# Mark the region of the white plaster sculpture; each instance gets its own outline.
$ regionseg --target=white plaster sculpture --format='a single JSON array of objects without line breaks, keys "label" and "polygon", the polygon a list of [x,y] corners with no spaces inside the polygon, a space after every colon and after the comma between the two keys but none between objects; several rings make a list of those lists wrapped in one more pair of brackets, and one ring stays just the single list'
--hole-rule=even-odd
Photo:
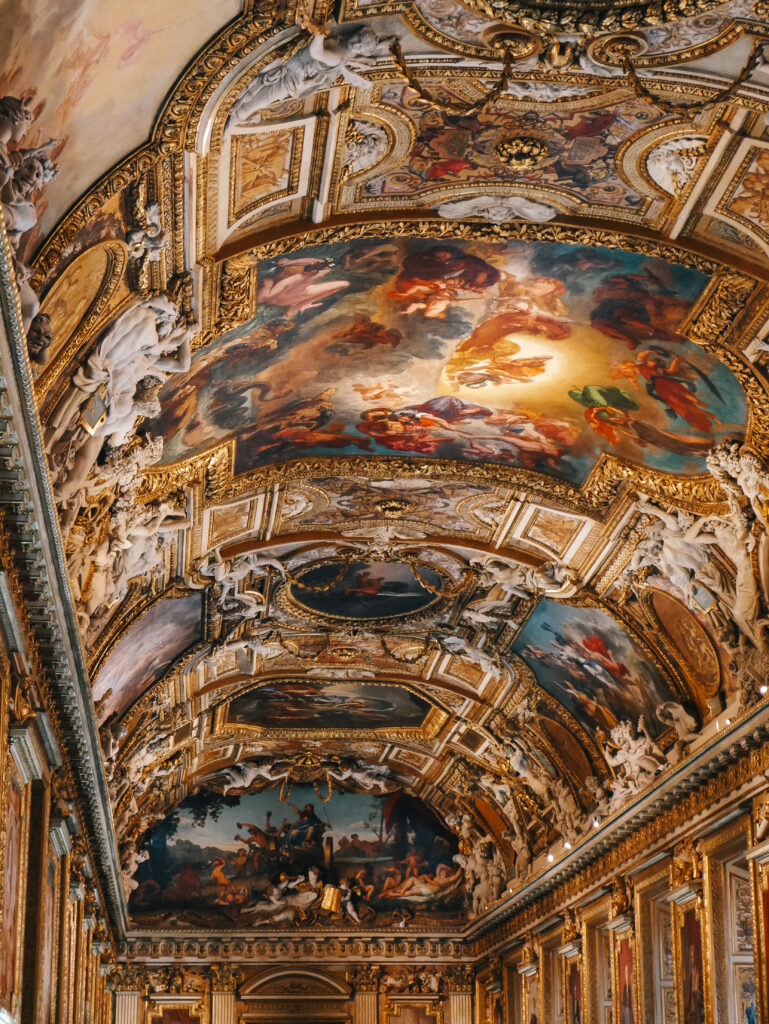
[{"label": "white plaster sculpture", "polygon": [[206,558],[199,561],[196,567],[201,576],[210,578],[220,587],[219,606],[223,609],[230,601],[236,601],[244,606],[248,615],[264,609],[264,599],[259,595],[238,590],[238,584],[252,574],[259,578],[265,577],[269,568],[285,578],[285,569],[280,561],[256,551],[230,558],[225,558],[218,547],[210,552]]},{"label": "white plaster sculpture", "polygon": [[392,774],[387,766],[379,764],[367,764],[350,759],[342,760],[338,767],[328,769],[328,775],[339,782],[344,783],[352,783],[366,791],[376,791],[380,793],[385,793],[391,788],[392,780]]},{"label": "white plaster sculpture", "polygon": [[537,566],[529,566],[506,560],[494,555],[485,555],[470,559],[470,564],[477,570],[481,584],[487,588],[498,587],[504,592],[504,601],[488,603],[481,609],[486,612],[499,604],[507,603],[514,597],[526,599],[544,592],[557,592],[567,583],[575,584],[575,574],[566,567],[553,561]]},{"label": "white plaster sculpture", "polygon": [[4,180],[0,190],[0,202],[3,208],[3,217],[11,245],[16,248],[22,235],[36,226],[38,218],[34,198],[39,191],[58,175],[58,167],[49,159],[48,152],[58,144],[57,140],[49,140],[45,145],[31,149],[18,149],[4,152],[4,166],[0,166],[0,175]]},{"label": "white plaster sculpture", "polygon": [[532,762],[522,750],[513,744],[506,744],[505,753],[512,769],[526,782],[537,799],[544,808],[550,807],[553,797],[550,778],[540,766]]},{"label": "white plaster sculpture", "polygon": [[464,866],[466,886],[471,898],[471,914],[476,916],[495,904],[500,898],[506,887],[506,871],[504,863],[492,839],[487,836],[481,836],[475,842]]},{"label": "white plaster sculpture", "polygon": [[630,721],[621,721],[611,731],[608,743],[604,751],[606,759],[610,766],[615,769],[615,779],[612,785],[612,795],[608,813],[612,813],[625,803],[627,799],[646,788],[655,778],[659,771],[667,765],[667,759],[650,735],[643,717],[638,722],[637,732]]},{"label": "white plaster sculpture", "polygon": [[[258,634],[245,634],[238,639],[228,642],[225,647],[217,648],[207,659],[208,664],[213,666],[216,656],[224,650],[239,653],[239,662],[243,670],[254,673],[263,666],[265,662],[286,654],[286,650],[280,642],[278,635],[271,629],[261,630]],[[240,657],[241,653],[251,655],[244,660]]]},{"label": "white plaster sculpture", "polygon": [[382,125],[369,121],[358,119],[351,119],[345,138],[343,161],[346,177],[350,177],[374,166],[386,155],[388,148],[388,134]]},{"label": "white plaster sculpture", "polygon": [[667,577],[683,594],[689,606],[693,607],[693,596],[710,560],[710,556],[701,544],[693,543],[693,532],[696,525],[695,517],[680,510],[668,512],[655,505],[644,494],[639,494],[638,510],[654,517],[654,521],[648,525],[622,577],[635,588],[648,571],[658,572]]},{"label": "white plaster sculpture", "polygon": [[[76,370],[68,387],[54,408],[47,424],[46,449],[53,460],[54,489],[58,503],[64,505],[83,487],[106,440],[114,449],[128,442],[139,415],[157,415],[160,409],[154,394],[169,374],[188,371],[190,364],[190,340],[195,327],[179,323],[179,309],[169,298],[161,295],[138,301],[124,311],[102,335],[85,363]],[[98,400],[103,411],[100,417],[95,409],[90,411],[91,421],[87,425],[81,418],[88,410],[88,403]]]},{"label": "white plaster sculpture", "polygon": [[701,156],[704,152],[708,137],[702,136],[680,136],[665,141],[651,151],[646,160],[646,166],[650,176],[669,195],[681,196]]},{"label": "white plaster sculpture", "polygon": [[168,245],[170,240],[162,227],[159,204],[155,202],[148,202],[144,211],[144,226],[137,226],[130,229],[125,236],[129,259],[140,260],[145,259],[149,262],[158,262],[161,258],[163,249]]},{"label": "white plaster sculpture", "polygon": [[751,554],[756,542],[747,517],[740,509],[735,509],[729,516],[721,517],[717,516],[699,519],[692,532],[693,541],[706,548],[718,547],[727,557],[734,567],[734,578],[726,577],[723,572],[711,565],[709,573],[702,578],[703,584],[714,593],[722,607],[731,617],[738,631],[738,646],[744,649],[746,641],[755,648],[764,649],[767,644],[766,634],[767,620],[761,618],[762,603],[758,581],[753,570]]},{"label": "white plaster sculpture", "polygon": [[608,814],[611,800],[611,793],[599,778],[593,775],[585,777],[584,784],[586,790],[592,797],[594,802],[593,807],[594,812],[600,817],[604,817]]},{"label": "white plaster sculpture", "polygon": [[656,708],[656,714],[661,723],[674,729],[678,740],[688,744],[698,738],[696,719],[686,711],[680,703],[669,701],[661,704]]},{"label": "white plaster sculpture", "polygon": [[505,668],[509,671],[509,667],[503,658],[495,654],[489,655],[479,647],[468,643],[464,638],[449,632],[435,628],[431,635],[433,641],[444,653],[465,658],[477,664],[485,674],[489,673],[497,675]]},{"label": "white plaster sculpture", "polygon": [[557,216],[559,211],[549,204],[517,195],[488,195],[455,200],[441,204],[436,209],[439,216],[445,219],[456,219],[479,218],[498,225],[515,220],[522,220],[541,223],[551,220]]},{"label": "white plaster sculpture", "polygon": [[263,779],[268,782],[276,782],[285,779],[289,773],[287,768],[273,772],[269,762],[242,762],[227,767],[216,773],[217,777],[223,776],[227,780],[222,792],[226,795],[232,789],[247,789],[258,779]]},{"label": "white plaster sculpture", "polygon": [[707,457],[707,466],[712,475],[721,485],[731,503],[739,504],[739,499],[743,496],[749,501],[756,519],[765,529],[769,530],[769,474],[762,460],[753,452],[743,446],[739,442],[725,441],[714,445]]},{"label": "white plaster sculpture", "polygon": [[316,30],[311,42],[287,60],[277,60],[262,70],[246,88],[233,106],[230,116],[230,124],[259,121],[259,114],[276,102],[307,97],[330,87],[340,75],[347,84],[365,91],[370,89],[369,82],[359,73],[373,69],[379,59],[388,55],[388,47],[395,37],[379,37],[369,26],[363,25],[349,31],[326,35]]}]

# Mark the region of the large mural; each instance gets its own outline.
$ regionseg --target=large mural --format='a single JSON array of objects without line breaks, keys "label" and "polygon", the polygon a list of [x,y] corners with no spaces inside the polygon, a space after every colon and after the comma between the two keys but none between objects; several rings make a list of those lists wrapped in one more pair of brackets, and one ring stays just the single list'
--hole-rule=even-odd
[{"label": "large mural", "polygon": [[198,352],[187,375],[176,375],[162,395],[162,416],[150,429],[165,436],[164,463],[180,459],[235,437],[237,472],[297,456],[342,453],[460,459],[519,466],[581,484],[603,451],[661,470],[687,474],[705,471],[704,456],[718,437],[743,434],[746,417],[745,398],[735,377],[716,358],[685,339],[677,330],[708,282],[700,272],[641,255],[601,248],[544,243],[439,241],[427,238],[361,240],[311,248],[259,265],[259,308],[255,319]]},{"label": "large mural", "polygon": [[228,726],[250,726],[266,729],[358,730],[416,728],[422,726],[430,708],[429,703],[402,687],[395,684],[290,680],[261,686],[237,697],[226,706],[226,722]]},{"label": "large mural", "polygon": [[208,927],[227,925],[239,928],[302,925],[342,918],[347,923],[385,925],[415,918],[426,922],[460,914],[464,903],[463,869],[453,860],[458,850],[456,839],[424,804],[401,791],[385,796],[333,792],[325,803],[312,787],[297,787],[288,792],[277,790],[234,796],[203,790],[189,797],[149,833],[144,844],[149,856],[136,870],[128,909],[136,924],[180,923]]},{"label": "large mural", "polygon": [[591,736],[599,730],[608,733],[620,721],[629,720],[635,725],[642,716],[650,735],[659,736],[666,727],[656,716],[656,708],[663,702],[679,700],[657,666],[634,642],[629,634],[610,615],[598,608],[578,607],[542,598],[516,638],[514,649],[531,667],[540,686],[569,710]]}]

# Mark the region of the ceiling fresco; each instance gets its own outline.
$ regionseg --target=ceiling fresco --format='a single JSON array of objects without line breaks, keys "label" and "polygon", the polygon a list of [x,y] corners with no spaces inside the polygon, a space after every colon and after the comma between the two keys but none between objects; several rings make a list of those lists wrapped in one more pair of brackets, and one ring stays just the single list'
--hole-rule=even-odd
[{"label": "ceiling fresco", "polygon": [[235,472],[304,453],[321,454],[343,451],[502,462],[582,483],[602,451],[670,472],[700,472],[714,439],[744,435],[746,404],[738,381],[722,364],[687,341],[679,330],[708,282],[702,273],[639,255],[592,247],[527,243],[474,244],[416,239],[385,239],[303,250],[259,265],[258,317],[196,354],[188,373],[171,379],[161,397],[162,416],[149,430],[164,437],[162,463],[180,461],[217,442],[236,437]]},{"label": "ceiling fresco", "polygon": [[[596,4],[589,25],[571,4],[523,5],[446,0],[208,5],[171,26],[167,11],[41,8],[35,46],[22,48],[15,21],[0,118],[0,199],[10,238],[51,487],[90,686],[122,882],[109,911],[126,937],[317,933],[470,935],[523,904],[533,885],[611,848],[649,794],[661,793],[764,700],[769,659],[769,435],[767,215],[762,199],[769,94],[762,48],[769,26],[761,3],[666,6]],[[31,78],[36,48],[59,25],[59,38],[43,78]]]}]

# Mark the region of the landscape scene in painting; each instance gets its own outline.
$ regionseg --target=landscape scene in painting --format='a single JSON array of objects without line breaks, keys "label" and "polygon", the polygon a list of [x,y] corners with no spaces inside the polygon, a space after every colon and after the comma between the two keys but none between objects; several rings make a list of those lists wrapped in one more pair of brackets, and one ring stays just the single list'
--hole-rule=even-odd
[{"label": "landscape scene in painting", "polygon": [[599,728],[608,733],[619,721],[630,720],[635,726],[642,715],[651,735],[660,735],[665,729],[656,716],[656,708],[660,703],[679,699],[654,663],[635,645],[631,637],[611,616],[597,608],[576,607],[543,598],[539,603],[516,638],[514,649],[532,668],[540,686],[564,705],[591,735]]},{"label": "landscape scene in painting", "polygon": [[[382,796],[335,792],[325,803],[312,787],[297,787],[288,793],[276,790],[240,795],[223,795],[204,789],[189,797],[148,834],[144,844],[149,858],[138,866],[129,903],[132,919],[139,924],[227,925],[242,928],[276,925],[302,925],[342,918],[347,923],[385,925],[405,919],[438,920],[461,913],[464,905],[463,870],[453,859],[458,850],[456,838],[423,803],[401,791]],[[322,907],[328,886],[332,906]]]},{"label": "landscape scene in painting", "polygon": [[238,472],[298,455],[342,453],[460,459],[523,467],[581,483],[603,451],[672,472],[703,472],[705,455],[717,437],[742,435],[746,418],[745,398],[734,375],[713,356],[685,339],[678,330],[708,281],[699,271],[624,251],[550,243],[442,241],[428,238],[370,239],[313,247],[260,264],[257,316],[197,352],[188,374],[175,376],[162,395],[162,416],[150,429],[164,437],[163,461],[175,461],[229,439],[237,439],[235,467]]},{"label": "landscape scene in painting", "polygon": [[427,587],[416,577],[409,565],[403,562],[352,562],[347,565],[338,561],[333,561],[306,571],[291,588],[293,598],[308,609],[329,616],[352,619],[384,618],[412,614],[425,608],[436,601],[443,584],[439,575],[426,567],[419,567],[420,579],[427,583]]},{"label": "landscape scene in painting", "polygon": [[369,684],[290,680],[261,686],[237,697],[227,707],[227,724],[273,728],[340,730],[417,728],[422,725],[430,707],[428,703],[403,687],[392,684]]}]

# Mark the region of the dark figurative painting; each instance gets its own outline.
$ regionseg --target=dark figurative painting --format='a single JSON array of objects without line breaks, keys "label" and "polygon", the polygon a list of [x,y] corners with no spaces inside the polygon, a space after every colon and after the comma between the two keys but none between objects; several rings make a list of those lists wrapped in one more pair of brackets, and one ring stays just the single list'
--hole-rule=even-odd
[{"label": "dark figurative painting", "polygon": [[311,924],[343,919],[346,923],[386,925],[412,919],[439,920],[461,915],[464,905],[463,869],[453,860],[458,850],[456,838],[422,802],[400,791],[383,796],[335,792],[325,802],[312,787],[297,787],[290,791],[276,790],[240,795],[224,795],[204,789],[189,797],[149,833],[144,844],[149,857],[137,869],[128,907],[136,924],[179,924],[244,928]]},{"label": "dark figurative painting", "polygon": [[292,598],[310,611],[334,618],[361,619],[388,618],[412,614],[427,607],[438,599],[442,586],[441,577],[431,569],[419,567],[419,579],[406,562],[376,562],[362,561],[348,563],[332,561],[307,570],[291,588]]},{"label": "dark figurative painting", "polygon": [[705,1006],[704,991],[702,926],[695,909],[689,909],[682,914],[680,928],[680,949],[683,996],[684,1020],[689,1024],[703,1024],[705,1017]]},{"label": "dark figurative painting", "polygon": [[540,686],[564,705],[591,735],[599,728],[608,733],[619,721],[629,720],[636,724],[642,715],[650,734],[659,735],[665,728],[655,714],[659,703],[679,699],[654,663],[634,642],[630,635],[610,615],[598,608],[577,607],[543,598],[538,604],[516,639],[514,649],[532,668]]},{"label": "dark figurative painting", "polygon": [[431,706],[406,688],[394,684],[291,680],[263,685],[240,695],[226,706],[226,725],[253,726],[263,729],[356,730],[418,728],[423,724]]},{"label": "dark figurative painting", "polygon": [[176,461],[229,439],[236,439],[235,469],[240,472],[294,456],[342,453],[445,458],[500,463],[539,471],[580,484],[603,452],[677,474],[704,472],[704,456],[718,437],[744,435],[747,405],[736,377],[714,356],[687,340],[679,329],[709,281],[701,272],[640,254],[602,248],[549,243],[444,241],[416,237],[360,240],[313,247],[260,263],[257,317],[198,351],[187,374],[175,376],[161,396],[162,416],[150,429],[164,437],[163,462]]}]

